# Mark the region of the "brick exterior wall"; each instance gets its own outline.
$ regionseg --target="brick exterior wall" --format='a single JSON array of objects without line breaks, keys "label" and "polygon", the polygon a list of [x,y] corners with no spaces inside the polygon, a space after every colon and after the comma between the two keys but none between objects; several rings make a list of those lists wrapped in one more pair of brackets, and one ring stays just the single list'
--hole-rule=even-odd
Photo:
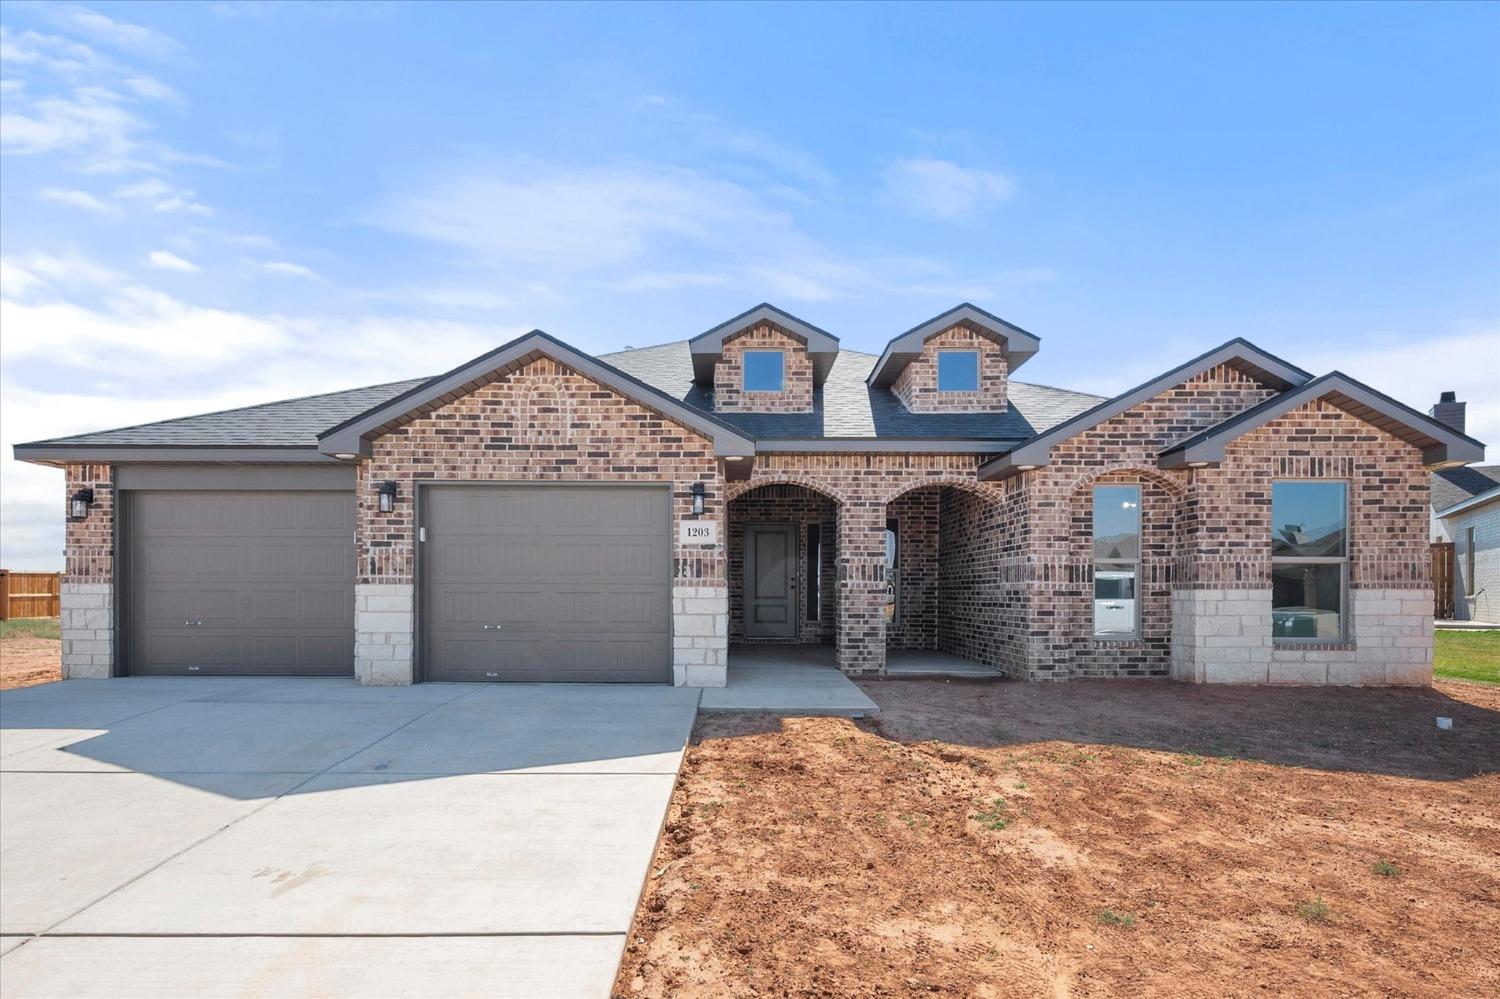
[{"label": "brick exterior wall", "polygon": [[95,496],[84,521],[65,520],[65,562],[60,584],[61,665],[64,678],[104,678],[113,675],[115,647],[114,541],[115,499],[112,470],[107,464],[70,464],[65,467],[63,509],[67,519],[73,493],[82,488],[91,488]]},{"label": "brick exterior wall", "polygon": [[[372,457],[360,464],[357,484],[358,584],[408,586],[413,583],[415,487],[420,481],[604,481],[671,482],[674,523],[693,518],[691,484],[705,483],[704,519],[724,521],[724,486],[709,440],[547,358],[541,358],[374,440]],[[680,545],[674,540],[674,667],[680,680],[692,672],[700,682],[721,682],[727,658],[727,587],[723,546]],[[399,483],[394,512],[379,514],[375,489],[385,479]],[[363,645],[398,645],[400,636],[381,630]]]},{"label": "brick exterior wall", "polygon": [[[1008,364],[1001,344],[988,336],[974,331],[963,325],[958,325],[924,342],[922,353],[902,370],[892,385],[892,391],[908,410],[921,413],[942,412],[1000,412],[1007,407]],[[970,349],[979,351],[979,390],[975,392],[938,391],[938,356],[943,349]]]},{"label": "brick exterior wall", "polygon": [[[770,325],[759,325],[725,340],[714,373],[714,407],[716,411],[757,412],[812,412],[814,408],[813,366],[804,341]],[[779,349],[784,352],[784,379],[782,392],[743,391],[743,354],[745,350]]]},{"label": "brick exterior wall", "polygon": [[940,610],[938,598],[939,578],[939,549],[941,488],[920,488],[901,495],[887,504],[887,519],[895,519],[898,529],[898,613],[893,624],[887,625],[887,648],[915,650],[933,650],[937,648]]},{"label": "brick exterior wall", "polygon": [[[729,605],[729,631],[732,642],[744,641],[745,585],[744,560],[746,524],[785,523],[797,527],[797,553],[798,633],[795,641],[806,644],[834,643],[837,620],[836,552],[837,534],[837,504],[831,499],[805,487],[783,484],[773,484],[742,493],[727,504],[726,545],[730,600]],[[818,525],[821,534],[822,568],[818,619],[809,619],[808,608],[809,578],[814,569],[809,560],[808,527]]]},{"label": "brick exterior wall", "polygon": [[[1030,560],[1026,550],[1030,509],[1023,477],[1017,476],[1000,483],[992,495],[979,495],[961,488],[944,488],[940,505],[939,570],[940,627],[937,650],[991,666],[1011,677],[1026,678],[1028,670],[1028,644],[1032,621]],[[1051,614],[1050,608],[1038,608],[1038,614]]]}]

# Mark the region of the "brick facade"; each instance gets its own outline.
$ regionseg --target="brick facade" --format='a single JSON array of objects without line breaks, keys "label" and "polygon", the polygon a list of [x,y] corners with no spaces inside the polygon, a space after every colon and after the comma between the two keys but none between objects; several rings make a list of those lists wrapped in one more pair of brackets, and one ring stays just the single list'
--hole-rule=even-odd
[{"label": "brick facade", "polygon": [[[958,325],[925,341],[920,356],[905,366],[890,388],[908,410],[921,413],[952,412],[1000,412],[1007,406],[1008,364],[1002,345],[988,336]],[[938,386],[938,353],[955,349],[976,350],[979,355],[979,389],[975,392],[939,391]]]},{"label": "brick facade", "polygon": [[[691,485],[702,481],[706,491],[702,519],[724,521],[724,484],[709,440],[547,358],[541,358],[374,440],[372,457],[360,464],[357,482],[358,585],[408,587],[414,583],[413,556],[416,542],[414,497],[417,484],[424,481],[556,481],[669,482],[673,489],[673,523],[693,519]],[[727,656],[727,589],[723,548],[681,544],[674,540],[674,667],[677,677],[722,684]],[[377,611],[380,627],[356,639],[370,654],[404,642],[387,627],[399,610]],[[375,489],[386,479],[399,483],[394,512],[379,514]],[[382,671],[378,662],[357,657],[356,669],[363,675]],[[393,682],[403,682],[399,665],[387,668]],[[389,591],[390,597],[410,596],[404,589]]]},{"label": "brick facade", "polygon": [[[722,344],[720,358],[714,369],[714,407],[716,411],[797,413],[814,411],[813,365],[804,341],[771,325],[759,325],[727,339]],[[782,392],[743,391],[743,355],[746,350],[780,350],[784,352],[784,379]]]}]

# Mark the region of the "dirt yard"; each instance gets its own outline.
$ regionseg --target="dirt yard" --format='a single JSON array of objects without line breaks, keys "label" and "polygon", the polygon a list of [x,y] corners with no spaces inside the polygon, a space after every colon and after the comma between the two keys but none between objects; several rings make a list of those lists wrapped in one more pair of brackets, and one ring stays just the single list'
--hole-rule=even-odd
[{"label": "dirt yard", "polygon": [[[1163,683],[1089,682],[1060,685],[886,681],[862,685],[883,710],[873,721],[701,715],[614,989],[618,996],[1034,996],[1495,995],[1500,989],[1492,928],[1500,925],[1500,687],[1442,680],[1431,690],[1202,688]],[[1436,729],[1438,715],[1454,719],[1451,732]]]},{"label": "dirt yard", "polygon": [[[12,627],[0,634],[0,690],[51,682],[61,679],[60,659],[61,643],[58,638],[40,637]],[[11,625],[17,622],[4,622]]]}]

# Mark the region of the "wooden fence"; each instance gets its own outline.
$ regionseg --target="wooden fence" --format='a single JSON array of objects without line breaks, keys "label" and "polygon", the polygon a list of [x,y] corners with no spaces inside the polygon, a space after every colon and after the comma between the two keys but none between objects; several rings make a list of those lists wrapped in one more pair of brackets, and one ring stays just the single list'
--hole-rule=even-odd
[{"label": "wooden fence", "polygon": [[0,569],[0,621],[15,618],[60,617],[60,573],[28,572],[16,572]]},{"label": "wooden fence", "polygon": [[1432,576],[1434,588],[1434,615],[1436,619],[1443,620],[1453,619],[1454,613],[1455,544],[1451,542],[1435,542],[1430,545],[1431,554]]}]

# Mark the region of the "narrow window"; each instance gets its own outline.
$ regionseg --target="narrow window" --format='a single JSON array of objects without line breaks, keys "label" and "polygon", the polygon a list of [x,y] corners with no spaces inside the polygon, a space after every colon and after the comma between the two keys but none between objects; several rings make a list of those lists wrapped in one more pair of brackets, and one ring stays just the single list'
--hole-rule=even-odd
[{"label": "narrow window", "polygon": [[1272,485],[1272,628],[1274,641],[1342,641],[1346,635],[1345,606],[1348,578],[1347,489],[1343,482],[1279,481]]},{"label": "narrow window", "polygon": [[807,543],[806,547],[807,559],[806,586],[806,620],[811,621],[818,621],[820,617],[822,573],[821,525],[812,524],[807,527]]},{"label": "narrow window", "polygon": [[743,353],[743,390],[761,392],[782,392],[784,387],[784,352],[779,350],[748,350]]},{"label": "narrow window", "polygon": [[1475,531],[1474,527],[1467,527],[1465,533],[1465,543],[1466,549],[1464,590],[1467,596],[1472,599],[1475,595]]},{"label": "narrow window", "polygon": [[938,390],[946,392],[977,392],[979,387],[979,355],[977,350],[942,350],[937,354],[938,376]]},{"label": "narrow window", "polygon": [[899,622],[900,564],[898,519],[892,518],[886,521],[885,544],[886,592],[884,611],[885,620],[889,626]]},{"label": "narrow window", "polygon": [[1138,586],[1140,551],[1140,487],[1136,485],[1108,485],[1095,487],[1093,493],[1092,552],[1094,567],[1094,635],[1101,638],[1116,639],[1136,638],[1139,632],[1139,613]]}]

